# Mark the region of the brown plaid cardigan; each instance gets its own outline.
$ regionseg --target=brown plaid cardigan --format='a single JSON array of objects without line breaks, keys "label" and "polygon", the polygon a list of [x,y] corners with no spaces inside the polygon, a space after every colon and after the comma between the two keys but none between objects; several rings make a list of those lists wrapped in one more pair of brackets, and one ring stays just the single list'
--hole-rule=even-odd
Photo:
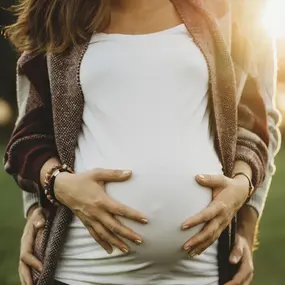
[{"label": "brown plaid cardigan", "polygon": [[[34,281],[40,285],[48,285],[52,284],[57,261],[72,214],[70,210],[64,206],[56,207],[50,205],[44,196],[39,179],[40,167],[51,157],[58,156],[62,162],[73,167],[78,134],[81,130],[84,101],[79,79],[80,64],[88,45],[88,42],[63,54],[36,55],[24,53],[18,61],[18,95],[19,117],[5,154],[5,168],[15,179],[22,190],[39,194],[41,205],[48,209],[49,214],[44,231],[37,239],[35,250],[35,254],[44,264],[44,269],[41,275],[34,272]],[[263,181],[267,164],[267,148],[269,141],[265,108],[257,81],[254,76],[254,64],[248,48],[247,42],[240,34],[237,27],[232,27],[232,37],[223,30],[218,20],[228,13],[229,5],[227,0],[172,0],[174,5],[193,38],[207,61],[210,78],[209,98],[210,114],[216,150],[223,166],[224,174],[228,176],[232,174],[235,160],[243,160],[251,166],[253,171],[253,182],[256,187]],[[234,270],[228,262],[229,252],[234,238],[228,228],[221,236],[219,240],[219,268],[220,284],[223,284],[231,278]],[[220,6],[219,13],[224,10],[223,15],[215,13],[215,5]],[[237,47],[230,52],[231,46]]]}]

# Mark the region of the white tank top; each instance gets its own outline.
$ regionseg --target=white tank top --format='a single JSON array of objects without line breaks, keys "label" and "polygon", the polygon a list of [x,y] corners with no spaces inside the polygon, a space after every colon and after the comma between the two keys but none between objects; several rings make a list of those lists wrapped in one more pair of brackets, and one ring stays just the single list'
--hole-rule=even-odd
[{"label": "white tank top", "polygon": [[206,110],[209,79],[207,65],[201,52],[188,33],[184,24],[174,28],[160,32],[145,35],[95,34],[92,38],[81,65],[80,78],[85,100],[82,131],[79,136],[76,152],[75,171],[82,172],[97,167],[111,169],[131,169],[134,173],[128,182],[106,184],[106,192],[113,198],[145,214],[150,222],[147,226],[120,218],[123,223],[142,235],[145,244],[138,246],[130,242],[131,253],[125,254],[115,249],[112,255],[108,255],[93,239],[80,221],[75,217],[70,225],[67,238],[57,268],[56,279],[71,285],[87,284],[144,285],[148,284],[165,285],[218,285],[217,242],[200,255],[191,260],[182,248],[184,243],[192,236],[201,230],[203,224],[184,232],[180,228],[185,220],[206,207],[211,202],[212,191],[199,186],[195,181],[195,174],[212,173],[221,173],[221,165],[214,149],[212,139],[209,135],[209,117]]}]

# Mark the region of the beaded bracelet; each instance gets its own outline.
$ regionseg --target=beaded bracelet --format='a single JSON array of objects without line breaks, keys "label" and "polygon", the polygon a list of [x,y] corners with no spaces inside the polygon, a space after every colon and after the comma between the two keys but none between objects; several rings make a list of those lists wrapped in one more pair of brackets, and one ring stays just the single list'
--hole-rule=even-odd
[{"label": "beaded bracelet", "polygon": [[69,167],[65,164],[61,165],[56,165],[51,168],[46,174],[44,184],[44,189],[48,200],[53,204],[59,204],[59,203],[56,198],[54,192],[54,186],[55,180],[58,174],[59,174],[62,172],[74,173],[74,171]]}]

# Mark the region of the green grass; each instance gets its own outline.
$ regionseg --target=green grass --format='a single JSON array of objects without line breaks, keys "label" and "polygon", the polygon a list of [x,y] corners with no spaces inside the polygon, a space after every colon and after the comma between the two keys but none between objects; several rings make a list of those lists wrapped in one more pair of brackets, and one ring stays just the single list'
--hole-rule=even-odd
[{"label": "green grass", "polygon": [[[279,154],[276,161],[277,167],[277,171],[273,181],[260,227],[260,246],[255,255],[255,278],[254,285],[285,285],[285,215],[285,148]],[[5,174],[1,166],[0,171],[0,187],[1,191],[0,204],[0,285],[19,285],[17,269],[19,252],[19,243],[24,222],[22,212],[21,192],[16,186],[13,180]]]}]

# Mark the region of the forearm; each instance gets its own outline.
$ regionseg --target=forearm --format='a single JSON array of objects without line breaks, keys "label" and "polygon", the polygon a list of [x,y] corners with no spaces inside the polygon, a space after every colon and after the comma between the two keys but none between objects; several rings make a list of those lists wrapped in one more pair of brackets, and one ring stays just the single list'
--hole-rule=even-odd
[{"label": "forearm", "polygon": [[[33,210],[39,206],[39,203],[40,201],[38,193],[29,193],[24,191],[23,194],[23,202],[24,214],[25,218],[28,218],[30,214]],[[44,184],[45,174],[46,176],[47,171],[55,165],[59,164],[60,162],[58,158],[54,157],[46,161],[43,165],[40,171],[40,183],[42,187]]]},{"label": "forearm", "polygon": [[235,164],[233,172],[233,174],[241,172],[245,174],[251,179],[252,177],[252,170],[250,166],[250,165],[243,161],[236,161]]},{"label": "forearm", "polygon": [[237,232],[247,240],[253,251],[255,243],[255,242],[258,223],[258,217],[257,213],[253,207],[246,205],[244,205],[238,212]]}]

